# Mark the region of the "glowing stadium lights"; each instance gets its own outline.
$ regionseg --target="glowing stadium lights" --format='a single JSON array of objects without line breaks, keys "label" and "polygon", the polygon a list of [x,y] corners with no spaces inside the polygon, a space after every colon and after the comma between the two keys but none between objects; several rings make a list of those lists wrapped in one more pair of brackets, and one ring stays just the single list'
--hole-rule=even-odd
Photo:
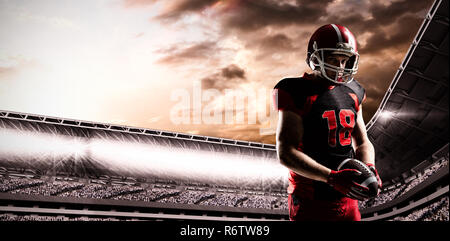
[{"label": "glowing stadium lights", "polygon": [[394,113],[393,113],[389,111],[382,111],[380,114],[380,116],[381,118],[386,120],[392,118],[392,117]]},{"label": "glowing stadium lights", "polygon": [[243,155],[187,149],[177,148],[155,145],[136,143],[131,143],[99,139],[93,139],[90,144],[89,151],[91,155],[92,161],[96,162],[103,166],[108,167],[112,172],[127,173],[131,173],[145,175],[156,175],[161,177],[209,182],[251,183],[264,181],[284,179],[287,173],[286,168],[271,159],[258,158],[258,161],[255,157]]},{"label": "glowing stadium lights", "polygon": [[28,131],[22,131],[10,129],[0,129],[0,158],[8,158],[9,160],[16,159],[24,159],[43,160],[54,159],[63,160],[69,158],[78,159],[86,155],[86,144],[82,138],[71,136],[66,136]]},{"label": "glowing stadium lights", "polygon": [[[186,140],[171,140],[161,137],[131,135],[124,133],[99,130],[83,133],[81,137],[66,128],[63,132],[44,125],[42,130],[8,123],[11,127],[0,127],[0,165],[21,167],[42,170],[69,171],[79,171],[84,172],[92,169],[114,175],[182,180],[209,183],[219,183],[237,185],[268,185],[286,183],[288,170],[277,161],[272,152],[266,150],[242,151],[247,154],[240,153],[242,147],[223,144],[213,144],[215,145],[224,145],[217,149],[209,143],[198,142]],[[254,157],[251,153],[255,153]]]}]

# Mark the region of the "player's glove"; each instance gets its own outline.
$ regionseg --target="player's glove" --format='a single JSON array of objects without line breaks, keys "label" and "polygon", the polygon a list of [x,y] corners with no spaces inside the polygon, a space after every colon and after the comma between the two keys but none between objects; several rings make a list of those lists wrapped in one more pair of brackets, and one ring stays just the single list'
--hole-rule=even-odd
[{"label": "player's glove", "polygon": [[377,196],[379,194],[382,188],[382,182],[374,165],[375,164],[369,163],[367,164],[366,164],[369,168],[375,175],[377,179],[378,185],[378,192]]},{"label": "player's glove", "polygon": [[357,183],[355,181],[360,174],[362,173],[354,169],[342,169],[344,170],[336,171],[332,170],[329,175],[327,181],[332,187],[346,196],[358,200],[364,200],[368,198],[368,188],[360,185]]}]

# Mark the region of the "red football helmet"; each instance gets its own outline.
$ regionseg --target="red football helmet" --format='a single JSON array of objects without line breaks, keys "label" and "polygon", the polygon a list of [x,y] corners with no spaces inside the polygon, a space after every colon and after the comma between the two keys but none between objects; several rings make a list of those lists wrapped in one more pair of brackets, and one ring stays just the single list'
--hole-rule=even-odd
[{"label": "red football helmet", "polygon": [[[342,84],[351,82],[353,80],[353,76],[357,73],[358,67],[359,53],[358,55],[356,40],[354,36],[346,27],[335,24],[328,24],[319,28],[314,32],[309,41],[306,63],[314,70],[319,70],[323,77],[331,81],[336,84]],[[326,63],[325,62],[325,57],[329,54],[336,54],[345,55],[349,57],[344,68]],[[336,73],[334,78],[327,75],[326,70],[333,71]]]}]

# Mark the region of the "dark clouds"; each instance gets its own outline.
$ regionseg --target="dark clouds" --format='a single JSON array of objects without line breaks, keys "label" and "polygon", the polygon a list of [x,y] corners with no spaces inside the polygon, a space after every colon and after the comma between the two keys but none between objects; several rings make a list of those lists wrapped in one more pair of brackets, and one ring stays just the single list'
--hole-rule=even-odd
[{"label": "dark clouds", "polygon": [[301,1],[295,5],[273,1],[267,1],[233,0],[226,3],[233,7],[224,7],[222,22],[224,30],[235,29],[242,31],[255,31],[267,26],[282,26],[284,27],[290,25],[308,25],[315,21],[326,14],[326,5],[332,1]]},{"label": "dark clouds", "polygon": [[233,64],[222,69],[221,73],[223,77],[228,78],[226,79],[238,78],[245,79],[245,71],[237,66]]},{"label": "dark clouds", "polygon": [[174,45],[166,49],[161,49],[155,53],[164,55],[156,63],[162,64],[173,65],[186,63],[191,62],[194,60],[202,61],[203,60],[207,60],[215,56],[213,55],[218,52],[218,48],[214,42],[204,41],[206,42],[202,42],[191,44],[180,44]]},{"label": "dark clouds", "polygon": [[[359,45],[359,52],[361,56],[361,63],[357,78],[366,89],[367,97],[364,108],[364,118],[366,122],[373,116],[411,43],[434,0],[420,0],[416,1],[398,0],[385,3],[379,1],[359,0],[337,1],[327,0],[308,0],[286,1],[264,0],[228,0],[224,1],[214,0],[178,0],[176,1],[163,1],[164,5],[163,12],[152,19],[159,21],[164,24],[173,24],[190,14],[202,15],[206,21],[213,21],[219,25],[219,36],[215,41],[200,43],[196,45],[183,47],[173,47],[160,59],[159,64],[189,64],[189,61],[209,58],[222,49],[218,44],[222,39],[235,38],[248,51],[253,53],[247,57],[258,63],[261,70],[281,68],[289,65],[300,70],[305,65],[306,45],[312,32],[323,24],[334,23],[346,26],[353,32]],[[233,86],[241,81],[246,81],[246,76],[243,67],[233,66],[228,66],[202,79],[205,87],[221,89]],[[157,0],[126,0],[128,5],[151,4]],[[241,71],[242,75],[230,75],[227,71],[233,73]],[[211,15],[204,13],[209,11]]]},{"label": "dark clouds", "polygon": [[385,5],[375,2],[370,6],[370,12],[375,20],[374,22],[379,25],[383,25],[391,23],[395,21],[403,15],[405,14],[416,13],[424,10],[428,10],[432,3],[432,1],[428,1],[424,0],[418,1],[402,0],[404,1],[393,1],[390,5]]},{"label": "dark clouds", "polygon": [[277,53],[281,51],[294,51],[298,50],[298,46],[295,46],[295,40],[282,33],[277,33],[279,34],[265,36],[253,42],[247,43],[247,47],[256,47],[256,48],[272,52],[273,53]]},{"label": "dark clouds", "polygon": [[[389,4],[384,4],[374,1],[347,1],[341,4],[340,11],[326,10],[334,2],[330,0],[297,0],[295,4],[281,1],[260,0],[256,1],[246,0],[229,0],[225,1],[213,0],[179,0],[177,1],[166,1],[163,10],[155,19],[168,22],[175,22],[187,14],[202,14],[205,9],[213,9],[214,15],[210,21],[220,22],[222,34],[226,35],[234,31],[238,32],[237,37],[244,41],[248,40],[253,42],[245,42],[247,46],[252,45],[255,39],[248,37],[252,31],[261,35],[260,39],[266,39],[269,47],[276,46],[269,41],[275,41],[282,48],[294,46],[293,41],[297,42],[295,32],[275,33],[264,33],[260,31],[267,27],[280,30],[290,26],[313,29],[325,24],[333,22],[349,27],[357,37],[368,32],[372,35],[365,46],[359,49],[363,52],[374,53],[382,48],[396,47],[401,44],[410,43],[412,37],[417,30],[424,17],[416,13],[426,11],[431,6],[432,0],[410,1],[395,1]],[[125,6],[136,6],[152,4],[158,0],[125,0]]]},{"label": "dark clouds", "polygon": [[[365,47],[360,50],[361,54],[375,54],[379,53],[384,50],[391,48],[400,48],[409,47],[410,44],[420,26],[424,19],[419,18],[416,16],[407,14],[397,19],[398,20],[390,30],[384,30],[380,29],[379,32],[373,34],[367,41]],[[411,31],[412,28],[416,31]]]},{"label": "dark clouds", "polygon": [[218,0],[179,0],[177,1],[167,1],[167,5],[162,13],[155,17],[155,19],[165,21],[175,21],[179,18],[186,14],[191,13],[200,12],[206,8],[214,4]]},{"label": "dark clouds", "polygon": [[[296,59],[295,62],[291,62],[290,64],[298,64],[304,59],[303,54],[305,46],[303,46],[303,40],[296,37],[290,37],[284,33],[276,33],[272,35],[265,35],[258,36],[252,39],[248,38],[243,41],[246,41],[245,47],[254,51],[253,57],[256,61],[261,62],[266,62],[269,67],[275,68],[279,66],[287,66],[286,61],[291,61],[291,59]],[[275,59],[274,56],[279,56]]]},{"label": "dark clouds", "polygon": [[[222,22],[222,30],[227,31],[233,29],[245,32],[256,31],[267,26],[276,27],[284,27],[292,25],[297,26],[314,26],[326,24],[331,22],[340,23],[347,25],[354,25],[350,29],[360,32],[371,32],[379,27],[391,24],[395,22],[405,14],[415,13],[426,10],[431,6],[432,0],[416,1],[396,1],[386,5],[373,1],[349,1],[345,8],[338,12],[327,12],[327,7],[334,2],[331,0],[298,0],[293,4],[289,2],[283,1],[257,0],[259,1],[243,0],[229,0],[225,1],[213,0],[180,0],[176,1],[168,1],[162,13],[154,17],[159,20],[169,20],[173,22],[187,14],[191,14],[200,13],[207,8],[213,8],[217,13],[214,20]],[[136,4],[142,2],[146,3],[151,2],[155,2],[157,0],[125,0]],[[373,18],[367,19],[359,13],[363,10],[366,10]],[[366,4],[361,4],[361,2],[366,2]],[[364,7],[368,9],[360,9]]]},{"label": "dark clouds", "polygon": [[[167,22],[171,22],[176,21],[184,15],[192,13],[200,13],[205,9],[212,6],[218,14],[217,16],[221,18],[220,20],[223,24],[223,30],[236,29],[243,31],[252,31],[268,25],[283,25],[290,24],[294,25],[303,24],[309,24],[325,14],[326,6],[333,0],[319,0],[297,1],[296,5],[283,1],[257,0],[259,1],[246,0],[229,0],[225,1],[215,0],[180,0],[176,1],[168,1],[162,13],[155,17],[155,19]],[[137,6],[154,2],[150,0],[126,0],[126,6]]]},{"label": "dark clouds", "polygon": [[366,61],[366,63],[361,65],[356,78],[365,88],[367,97],[364,106],[363,117],[367,123],[376,111],[390,84],[397,70],[401,63],[401,59],[396,58],[393,56],[387,56],[384,59],[376,58],[371,59],[371,61]]},{"label": "dark clouds", "polygon": [[219,70],[219,71],[208,76],[202,79],[202,88],[207,89],[212,89],[210,88],[221,90],[228,89],[232,89],[246,80],[245,70],[234,64],[231,64]]},{"label": "dark clouds", "polygon": [[366,33],[370,33],[371,37],[367,40],[367,44],[359,49],[361,54],[376,54],[380,51],[389,48],[396,48],[402,45],[410,45],[412,40],[424,18],[424,13],[420,14],[418,13],[427,11],[432,4],[432,0],[416,1],[410,1],[405,0],[401,1],[395,1],[388,5],[384,5],[376,2],[370,2],[371,5],[368,6],[368,13],[372,18],[366,18],[361,13],[351,11],[347,14],[337,15],[338,14],[331,15],[327,18],[326,22],[334,22],[346,26],[358,37]]},{"label": "dark clouds", "polygon": [[[412,38],[423,20],[423,16],[416,13],[426,11],[431,4],[431,0],[419,1],[397,1],[386,5],[370,1],[350,1],[345,7],[346,11],[327,12],[327,7],[334,2],[330,0],[318,1],[310,0],[296,1],[295,4],[279,1],[262,0],[258,1],[242,0],[216,1],[212,0],[198,0],[192,1],[181,0],[177,1],[169,1],[163,11],[155,19],[174,22],[186,14],[201,14],[207,8],[213,9],[216,13],[213,20],[221,23],[222,38],[231,35],[236,36],[243,42],[246,47],[264,49],[265,54],[257,57],[271,56],[270,51],[299,51],[299,43],[305,45],[308,37],[300,36],[295,32],[275,32],[290,26],[294,26],[312,31],[319,26],[332,22],[347,26],[357,37],[367,33],[371,35],[364,46],[360,46],[361,54],[376,54],[388,48],[396,48],[410,44]],[[276,30],[269,32],[263,32],[264,27]],[[259,36],[259,40],[252,36],[253,32]],[[362,10],[368,11],[362,15]],[[358,9],[364,7],[368,9]]]}]

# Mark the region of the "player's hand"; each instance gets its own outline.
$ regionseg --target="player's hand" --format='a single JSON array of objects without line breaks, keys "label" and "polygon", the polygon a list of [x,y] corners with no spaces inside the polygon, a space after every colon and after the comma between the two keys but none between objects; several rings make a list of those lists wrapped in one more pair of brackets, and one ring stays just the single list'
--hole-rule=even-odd
[{"label": "player's hand", "polygon": [[366,164],[369,168],[375,175],[377,179],[378,185],[378,191],[377,195],[379,194],[382,188],[382,182],[374,165],[375,164],[369,163],[367,164]]},{"label": "player's hand", "polygon": [[362,173],[354,169],[342,169],[344,170],[336,171],[332,170],[328,177],[327,183],[331,185],[332,187],[346,196],[358,200],[364,200],[368,198],[368,188],[360,185],[357,183],[355,181],[360,174]]}]

